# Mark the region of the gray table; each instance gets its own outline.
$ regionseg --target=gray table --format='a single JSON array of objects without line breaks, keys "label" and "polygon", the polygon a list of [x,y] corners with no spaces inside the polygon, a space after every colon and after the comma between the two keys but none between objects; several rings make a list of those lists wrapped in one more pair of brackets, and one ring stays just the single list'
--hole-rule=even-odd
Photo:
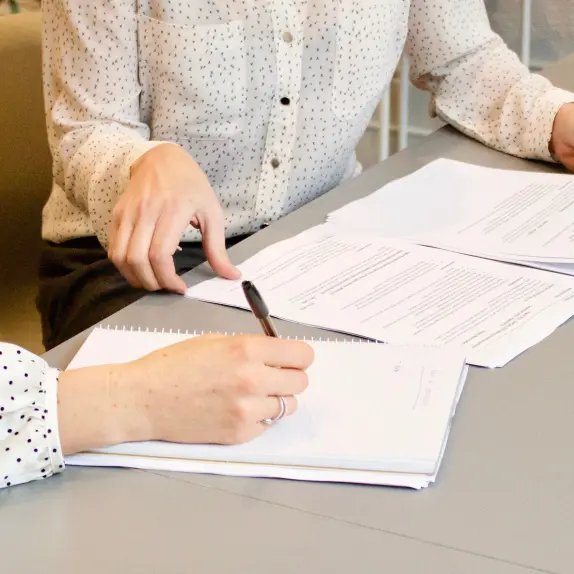
[{"label": "gray table", "polygon": [[[482,574],[572,573],[574,569],[574,359],[572,353],[573,321],[506,367],[495,371],[472,369],[458,412],[437,484],[422,493],[398,489],[139,471],[71,468],[59,477],[0,493],[0,571],[8,573],[171,573],[362,572]],[[322,221],[326,213],[442,156],[494,167],[528,170],[553,170],[551,166],[526,162],[494,152],[446,128],[250,238],[230,251],[236,264],[265,246]],[[147,297],[110,318],[111,325],[256,332],[259,328],[247,312],[161,295]],[[550,69],[547,75],[562,87],[574,89],[574,57]],[[65,366],[86,336],[81,335],[46,355],[53,364]],[[318,330],[283,322],[279,327],[284,334],[318,335]],[[202,279],[206,270],[198,270],[187,277],[189,285]]]}]

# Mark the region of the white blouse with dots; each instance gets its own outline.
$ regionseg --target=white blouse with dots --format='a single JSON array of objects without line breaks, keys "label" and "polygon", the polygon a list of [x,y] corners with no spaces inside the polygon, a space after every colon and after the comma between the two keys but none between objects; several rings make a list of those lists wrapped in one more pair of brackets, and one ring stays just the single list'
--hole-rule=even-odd
[{"label": "white blouse with dots", "polygon": [[14,345],[0,343],[0,488],[48,477],[65,469],[58,433],[57,408],[57,396],[58,370],[50,368],[44,360]]},{"label": "white blouse with dots", "polygon": [[[574,101],[574,94],[553,88],[547,80],[530,73],[490,28],[483,0],[192,0],[116,0],[102,3],[91,0],[43,0],[45,89],[49,138],[54,160],[54,187],[44,213],[43,236],[57,243],[71,238],[96,235],[105,246],[111,211],[118,196],[124,190],[133,161],[160,141],[179,143],[204,169],[224,209],[227,237],[254,231],[332,188],[360,171],[353,152],[391,78],[404,48],[409,55],[412,81],[432,93],[431,111],[465,133],[493,147],[518,156],[551,160],[548,146],[555,114],[563,103]],[[198,231],[188,228],[183,240],[199,240]]]}]

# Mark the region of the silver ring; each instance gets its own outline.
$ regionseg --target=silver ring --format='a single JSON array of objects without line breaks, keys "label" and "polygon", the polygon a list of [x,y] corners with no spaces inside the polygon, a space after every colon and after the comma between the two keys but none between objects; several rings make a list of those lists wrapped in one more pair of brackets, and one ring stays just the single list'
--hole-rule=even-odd
[{"label": "silver ring", "polygon": [[281,419],[285,415],[286,411],[286,403],[285,399],[281,396],[275,397],[279,400],[280,406],[280,410],[277,416],[273,418],[265,418],[260,421],[266,425],[271,425]]}]

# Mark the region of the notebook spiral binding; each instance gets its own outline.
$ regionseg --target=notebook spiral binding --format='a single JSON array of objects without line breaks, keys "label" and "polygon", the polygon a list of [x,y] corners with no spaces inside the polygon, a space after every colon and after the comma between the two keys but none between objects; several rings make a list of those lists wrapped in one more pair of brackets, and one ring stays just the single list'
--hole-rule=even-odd
[{"label": "notebook spiral binding", "polygon": [[[124,325],[100,324],[95,327],[102,330],[131,332],[152,333],[188,336],[199,336],[209,334],[216,334],[233,336],[243,333],[211,331],[193,331],[176,329],[154,328]],[[320,337],[316,338],[286,336],[281,338],[288,340],[293,340],[305,342],[331,342],[355,344],[384,344],[384,342],[366,339],[349,339],[333,337]]]}]

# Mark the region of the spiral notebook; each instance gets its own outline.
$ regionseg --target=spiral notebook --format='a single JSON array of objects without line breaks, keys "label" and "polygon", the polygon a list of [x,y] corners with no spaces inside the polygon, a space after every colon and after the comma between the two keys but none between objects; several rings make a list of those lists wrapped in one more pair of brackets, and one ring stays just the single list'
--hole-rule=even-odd
[{"label": "spiral notebook", "polygon": [[[191,472],[254,477],[270,477],[301,480],[358,483],[422,488],[434,481],[444,454],[453,417],[467,374],[464,356],[451,349],[398,346],[373,343],[330,340],[310,340],[316,358],[308,371],[310,386],[299,398],[299,410],[269,428],[264,434],[248,443],[236,446],[206,445],[189,445],[159,442],[130,443],[68,457],[66,463],[72,465],[127,467],[152,470]],[[197,334],[97,327],[90,335],[68,368],[126,362]]]}]

